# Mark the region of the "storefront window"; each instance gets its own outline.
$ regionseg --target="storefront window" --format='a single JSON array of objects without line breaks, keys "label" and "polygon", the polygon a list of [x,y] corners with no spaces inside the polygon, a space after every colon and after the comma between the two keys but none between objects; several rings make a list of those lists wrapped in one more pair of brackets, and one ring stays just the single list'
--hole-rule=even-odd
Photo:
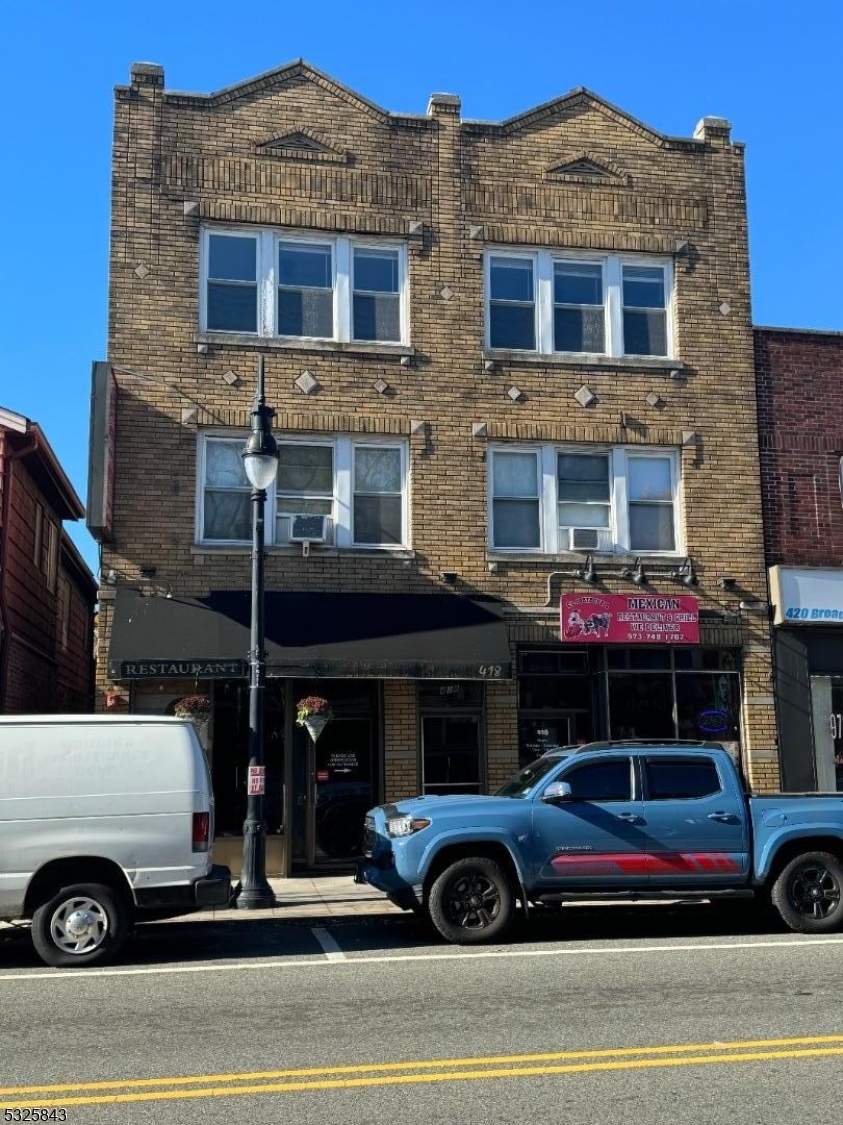
[{"label": "storefront window", "polygon": [[676,675],[677,717],[678,738],[686,739],[711,739],[739,742],[739,683],[736,673],[717,673],[680,673]]},{"label": "storefront window", "polygon": [[[640,646],[625,647],[597,646],[586,651],[533,651],[518,653],[519,747],[522,765],[554,746],[585,742],[595,738],[626,739],[679,739],[721,741],[737,759],[740,745],[740,683],[738,651],[729,649]],[[843,681],[841,677],[841,726],[843,730]],[[843,746],[841,742],[840,770],[843,787]]]},{"label": "storefront window", "polygon": [[519,763],[524,766],[551,748],[590,741],[594,737],[592,716],[599,668],[599,653],[581,650],[575,651],[534,650],[521,652],[518,659],[519,741]]},{"label": "storefront window", "polygon": [[637,675],[630,673],[609,673],[609,695],[611,739],[670,738],[676,737],[673,715],[673,676],[669,673],[656,673]]}]

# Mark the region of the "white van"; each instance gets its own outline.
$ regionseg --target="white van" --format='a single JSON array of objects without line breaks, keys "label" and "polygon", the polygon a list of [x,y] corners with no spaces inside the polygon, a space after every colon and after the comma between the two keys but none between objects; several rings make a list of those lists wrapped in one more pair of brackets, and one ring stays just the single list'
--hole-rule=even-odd
[{"label": "white van", "polygon": [[36,952],[51,966],[77,966],[103,963],[115,955],[136,922],[183,914],[205,906],[226,904],[230,894],[229,869],[212,865],[213,800],[207,760],[192,722],[166,717],[89,715],[21,715],[0,718],[0,920],[30,919]]}]

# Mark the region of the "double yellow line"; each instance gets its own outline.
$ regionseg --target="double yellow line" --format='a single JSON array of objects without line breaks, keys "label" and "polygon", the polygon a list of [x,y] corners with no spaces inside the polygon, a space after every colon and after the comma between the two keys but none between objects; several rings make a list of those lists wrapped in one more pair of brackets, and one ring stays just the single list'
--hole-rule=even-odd
[{"label": "double yellow line", "polygon": [[44,1085],[0,1087],[0,1109],[164,1101],[201,1098],[279,1094],[315,1090],[327,1090],[558,1075],[766,1061],[843,1055],[843,1035],[619,1048],[611,1049],[375,1063],[326,1067]]}]

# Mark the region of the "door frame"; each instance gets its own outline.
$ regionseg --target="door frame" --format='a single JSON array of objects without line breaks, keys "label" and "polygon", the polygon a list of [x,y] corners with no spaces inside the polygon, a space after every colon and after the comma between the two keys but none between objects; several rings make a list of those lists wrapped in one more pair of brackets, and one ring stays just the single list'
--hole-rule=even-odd
[{"label": "door frame", "polygon": [[486,721],[487,699],[484,681],[468,681],[484,684],[481,702],[462,705],[422,704],[418,684],[416,693],[417,717],[418,773],[420,796],[425,794],[424,749],[424,720],[428,718],[473,717],[477,718],[479,767],[478,785],[481,795],[488,792],[488,756],[486,734]]}]

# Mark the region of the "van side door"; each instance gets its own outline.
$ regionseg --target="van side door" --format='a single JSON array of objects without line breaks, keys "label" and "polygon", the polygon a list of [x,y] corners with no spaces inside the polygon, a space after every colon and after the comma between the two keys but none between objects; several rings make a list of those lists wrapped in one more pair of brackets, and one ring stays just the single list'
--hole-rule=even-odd
[{"label": "van side door", "polygon": [[655,752],[640,754],[646,839],[647,868],[650,885],[655,887],[736,886],[746,882],[749,870],[749,839],[745,801],[732,776],[722,770],[713,756],[703,753],[678,754],[674,752],[661,753]]}]

